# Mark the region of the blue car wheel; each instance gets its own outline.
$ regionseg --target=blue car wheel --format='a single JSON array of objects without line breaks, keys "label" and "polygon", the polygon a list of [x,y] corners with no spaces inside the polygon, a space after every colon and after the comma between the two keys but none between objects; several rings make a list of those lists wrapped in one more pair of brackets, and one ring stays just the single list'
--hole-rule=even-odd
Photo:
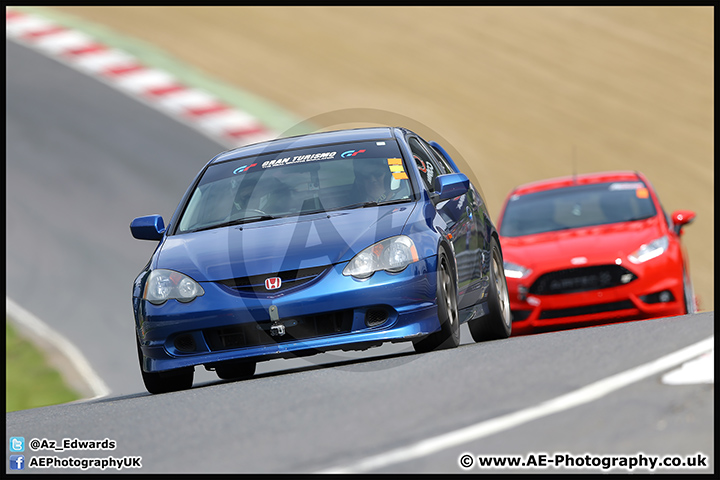
[{"label": "blue car wheel", "polygon": [[504,273],[503,260],[497,242],[493,237],[491,244],[491,254],[490,283],[488,304],[489,314],[482,318],[471,320],[468,325],[472,336],[475,342],[507,338],[511,333],[511,318],[507,285]]},{"label": "blue car wheel", "polygon": [[450,265],[449,257],[442,248],[438,254],[437,283],[437,308],[441,329],[414,343],[414,350],[419,353],[425,353],[430,351],[457,347],[460,342],[459,316],[457,302],[457,286],[454,273]]}]

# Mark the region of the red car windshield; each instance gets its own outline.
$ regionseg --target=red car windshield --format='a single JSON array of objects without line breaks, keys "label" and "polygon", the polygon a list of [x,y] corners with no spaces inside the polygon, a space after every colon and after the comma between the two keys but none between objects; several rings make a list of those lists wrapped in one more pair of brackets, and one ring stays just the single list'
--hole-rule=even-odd
[{"label": "red car windshield", "polygon": [[500,236],[515,237],[539,233],[645,219],[656,215],[656,209],[646,185],[640,181],[624,181],[574,186],[520,195],[513,195],[508,199],[501,222]]}]

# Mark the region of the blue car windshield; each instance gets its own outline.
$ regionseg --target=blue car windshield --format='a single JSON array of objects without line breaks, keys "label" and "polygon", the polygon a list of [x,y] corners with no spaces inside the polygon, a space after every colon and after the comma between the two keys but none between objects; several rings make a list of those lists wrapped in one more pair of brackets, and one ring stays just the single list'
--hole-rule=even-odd
[{"label": "blue car windshield", "polygon": [[270,153],[210,165],[195,188],[180,217],[176,233],[184,233],[275,218],[337,210],[411,201],[414,194],[397,142],[393,140],[328,145]]},{"label": "blue car windshield", "polygon": [[613,182],[567,187],[522,195],[515,195],[508,199],[501,223],[500,236],[515,237],[546,232],[645,219],[656,215],[656,208],[649,194],[649,190],[643,182]]}]

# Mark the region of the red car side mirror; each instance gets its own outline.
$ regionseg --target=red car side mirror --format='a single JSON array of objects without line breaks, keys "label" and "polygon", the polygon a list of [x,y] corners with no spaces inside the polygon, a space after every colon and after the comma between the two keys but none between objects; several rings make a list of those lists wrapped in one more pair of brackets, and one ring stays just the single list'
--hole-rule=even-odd
[{"label": "red car side mirror", "polygon": [[671,217],[675,231],[679,236],[682,232],[682,227],[691,223],[694,221],[696,215],[694,211],[682,210],[677,210],[672,213]]}]

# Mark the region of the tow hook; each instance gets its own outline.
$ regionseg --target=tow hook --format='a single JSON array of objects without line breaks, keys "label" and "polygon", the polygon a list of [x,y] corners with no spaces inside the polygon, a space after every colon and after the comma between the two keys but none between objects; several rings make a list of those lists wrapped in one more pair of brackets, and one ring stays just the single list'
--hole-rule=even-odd
[{"label": "tow hook", "polygon": [[269,309],[270,318],[272,322],[270,329],[271,336],[283,336],[285,333],[285,326],[281,323],[279,321],[278,309],[275,305],[271,305]]}]

